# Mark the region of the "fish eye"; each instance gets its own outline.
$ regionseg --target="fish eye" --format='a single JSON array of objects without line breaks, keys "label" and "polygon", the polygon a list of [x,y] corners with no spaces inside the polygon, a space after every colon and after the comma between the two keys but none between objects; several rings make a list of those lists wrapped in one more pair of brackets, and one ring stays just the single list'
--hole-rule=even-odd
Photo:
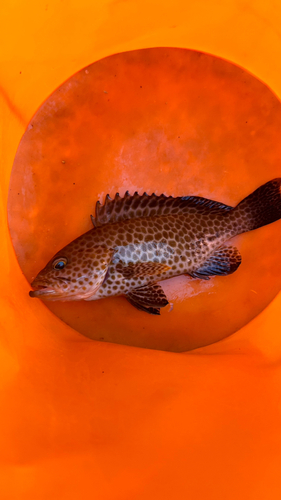
[{"label": "fish eye", "polygon": [[65,267],[67,263],[67,259],[65,258],[60,258],[56,259],[53,263],[53,268],[57,270],[61,270]]}]

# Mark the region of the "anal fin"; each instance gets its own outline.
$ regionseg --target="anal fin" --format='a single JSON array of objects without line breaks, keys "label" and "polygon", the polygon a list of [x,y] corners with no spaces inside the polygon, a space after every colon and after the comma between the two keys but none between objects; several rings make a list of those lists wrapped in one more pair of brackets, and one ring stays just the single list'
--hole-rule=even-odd
[{"label": "anal fin", "polygon": [[134,289],[129,292],[126,296],[127,299],[133,306],[142,311],[149,313],[149,314],[160,315],[160,308],[165,307],[168,303],[166,296],[161,286],[156,283]]},{"label": "anal fin", "polygon": [[225,276],[233,273],[237,270],[241,263],[242,258],[240,253],[236,247],[228,246],[218,248],[198,269],[197,269],[192,272],[188,273],[193,278],[207,279],[211,276]]}]

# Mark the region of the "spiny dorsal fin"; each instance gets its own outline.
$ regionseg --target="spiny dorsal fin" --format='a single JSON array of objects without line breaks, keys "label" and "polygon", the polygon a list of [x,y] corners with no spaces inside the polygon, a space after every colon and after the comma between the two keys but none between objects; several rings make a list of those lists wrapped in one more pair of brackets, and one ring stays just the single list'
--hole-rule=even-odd
[{"label": "spiny dorsal fin", "polygon": [[91,216],[94,227],[98,227],[110,223],[115,223],[127,219],[152,216],[157,217],[165,215],[185,213],[194,209],[198,211],[207,213],[221,211],[228,211],[234,208],[222,203],[207,199],[202,197],[193,196],[175,197],[162,195],[158,196],[153,193],[151,196],[146,193],[139,195],[137,191],[131,196],[127,191],[122,199],[117,192],[115,198],[111,199],[109,195],[106,195],[104,205],[101,205],[99,201],[96,204],[96,208],[95,217]]}]

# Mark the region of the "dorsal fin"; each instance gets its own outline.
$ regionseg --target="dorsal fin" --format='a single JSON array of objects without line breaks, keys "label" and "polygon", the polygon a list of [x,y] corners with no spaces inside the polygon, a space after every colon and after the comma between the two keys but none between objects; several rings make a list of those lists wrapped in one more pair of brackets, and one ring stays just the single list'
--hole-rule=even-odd
[{"label": "dorsal fin", "polygon": [[98,227],[110,223],[115,223],[127,219],[152,216],[157,217],[165,215],[185,213],[193,208],[198,211],[207,213],[221,211],[230,211],[233,207],[211,200],[201,197],[193,196],[175,197],[162,195],[158,196],[154,194],[150,195],[146,193],[139,195],[137,191],[131,196],[127,191],[122,199],[117,192],[115,198],[111,199],[109,195],[106,195],[104,205],[101,205],[99,201],[96,204],[96,208],[95,217],[91,216],[94,227]]}]

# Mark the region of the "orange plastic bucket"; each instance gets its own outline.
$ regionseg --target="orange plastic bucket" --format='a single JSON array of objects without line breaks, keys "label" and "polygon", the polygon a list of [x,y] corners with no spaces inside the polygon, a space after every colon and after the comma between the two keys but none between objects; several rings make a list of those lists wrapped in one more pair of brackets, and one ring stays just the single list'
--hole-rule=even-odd
[{"label": "orange plastic bucket", "polygon": [[121,499],[216,498],[279,499],[281,492],[279,473],[281,456],[280,439],[280,365],[281,345],[280,294],[260,315],[231,337],[207,347],[180,354],[93,341],[76,332],[55,316],[41,303],[28,297],[29,286],[17,262],[7,226],[7,202],[11,170],[18,145],[28,123],[43,101],[61,84],[80,69],[108,55],[148,47],[180,47],[198,50],[224,58],[245,68],[269,86],[277,96],[281,96],[281,75],[276,63],[280,58],[281,45],[278,36],[281,8],[272,3],[230,2],[226,5],[217,5],[204,1],[193,4],[180,1],[161,5],[157,2],[101,2],[97,5],[83,0],[78,3],[16,3],[2,7],[1,89],[1,257],[0,307],[1,311],[1,376],[0,490],[2,499],[97,498],[102,500]]}]

